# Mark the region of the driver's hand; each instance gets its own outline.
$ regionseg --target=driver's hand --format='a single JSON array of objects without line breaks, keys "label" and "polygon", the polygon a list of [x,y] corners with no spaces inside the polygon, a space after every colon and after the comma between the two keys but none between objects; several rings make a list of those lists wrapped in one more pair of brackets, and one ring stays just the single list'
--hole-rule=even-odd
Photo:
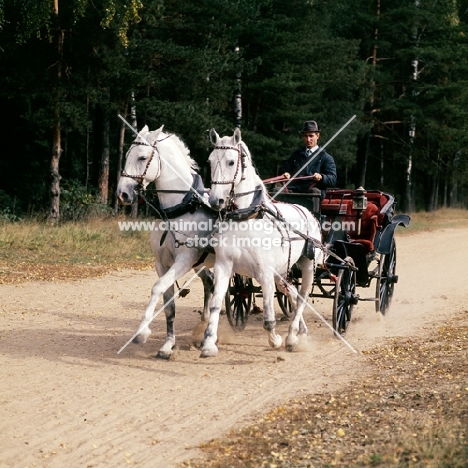
[{"label": "driver's hand", "polygon": [[283,176],[284,178],[289,179],[290,179],[290,173],[286,172],[283,174]]}]

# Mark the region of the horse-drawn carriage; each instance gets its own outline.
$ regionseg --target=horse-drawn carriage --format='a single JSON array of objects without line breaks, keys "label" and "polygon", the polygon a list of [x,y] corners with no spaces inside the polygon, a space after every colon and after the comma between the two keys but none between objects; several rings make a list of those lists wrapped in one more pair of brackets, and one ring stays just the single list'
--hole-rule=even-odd
[{"label": "horse-drawn carriage", "polygon": [[[394,233],[397,226],[401,225],[407,227],[410,221],[410,216],[402,214],[394,215],[395,200],[392,195],[377,190],[366,191],[361,187],[355,190],[349,189],[328,189],[325,197],[319,204],[319,212],[315,209],[319,195],[311,193],[293,193],[282,190],[278,196],[273,189],[269,192],[277,201],[301,205],[312,211],[321,222],[323,245],[325,252],[325,260],[322,265],[318,265],[309,298],[328,298],[332,300],[332,322],[334,331],[341,335],[345,335],[351,320],[353,308],[359,301],[374,301],[375,310],[385,315],[389,308],[398,278],[396,271],[396,248]],[[240,330],[245,327],[256,296],[261,295],[260,287],[254,285],[251,279],[234,274],[226,298],[226,313],[229,322],[234,329]],[[286,295],[277,289],[276,298],[283,314],[288,318],[292,316],[293,308]],[[292,267],[290,280],[297,287],[301,280],[301,271]],[[358,292],[357,287],[364,288],[374,287],[374,296],[363,297]]]},{"label": "horse-drawn carriage", "polygon": [[[407,215],[393,215],[393,196],[376,191],[329,189],[319,209],[314,211],[311,194],[281,194],[282,203],[275,200],[268,193],[253,164],[250,153],[237,128],[232,137],[221,137],[213,130],[209,133],[214,149],[209,158],[211,169],[211,189],[204,190],[194,161],[180,139],[160,129],[150,132],[146,126],[138,135],[127,153],[126,164],[117,188],[117,194],[122,203],[129,204],[153,181],[158,200],[155,210],[162,222],[150,236],[159,278],[152,288],[151,297],[133,340],[143,344],[151,334],[150,323],[161,310],[166,314],[167,336],[157,355],[168,360],[175,345],[174,322],[175,318],[174,283],[193,268],[200,274],[204,283],[205,298],[202,319],[208,322],[201,346],[201,357],[217,356],[217,331],[220,312],[224,301],[228,320],[235,329],[244,329],[256,294],[261,294],[263,299],[263,326],[267,333],[270,346],[277,349],[283,345],[282,337],[276,333],[275,296],[285,316],[291,317],[285,348],[290,351],[297,349],[300,336],[308,333],[303,314],[309,296],[333,299],[333,329],[338,336],[344,334],[350,322],[353,308],[359,300],[375,300],[376,310],[386,314],[397,281],[394,230],[399,225],[408,226],[410,219]],[[375,296],[361,299],[356,287],[369,287],[375,278]],[[155,313],[156,305],[163,296],[164,306]],[[237,235],[242,223],[242,239]],[[214,293],[209,299],[212,284]],[[253,278],[260,286],[253,286]],[[212,274],[207,270],[214,266]]]}]

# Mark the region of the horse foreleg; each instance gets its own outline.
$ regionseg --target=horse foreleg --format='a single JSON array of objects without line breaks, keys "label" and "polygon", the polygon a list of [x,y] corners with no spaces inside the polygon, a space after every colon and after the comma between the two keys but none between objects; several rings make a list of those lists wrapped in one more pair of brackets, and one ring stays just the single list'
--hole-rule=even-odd
[{"label": "horse foreleg", "polygon": [[149,326],[154,317],[154,313],[158,302],[160,298],[166,291],[170,291],[164,301],[165,304],[173,298],[173,285],[175,281],[190,270],[191,264],[186,261],[178,258],[177,261],[165,273],[162,266],[157,266],[158,274],[160,277],[152,287],[150,300],[146,308],[139,326],[138,329],[138,334],[133,341],[135,343],[145,343],[151,334]]},{"label": "horse foreleg", "polygon": [[218,349],[216,345],[218,336],[217,335],[220,312],[229,284],[231,274],[231,270],[227,267],[220,267],[219,265],[215,265],[214,272],[214,291],[210,303],[210,314],[207,328],[206,328],[201,345],[201,353],[200,357],[215,357],[218,353]]},{"label": "horse foreleg", "polygon": [[159,350],[156,357],[163,359],[170,359],[175,345],[175,334],[174,330],[175,312],[175,305],[173,300],[171,300],[174,296],[174,284],[168,288],[168,289],[163,295],[164,304],[166,304],[165,310],[166,322],[166,337],[164,343]]},{"label": "horse foreleg", "polygon": [[276,333],[275,326],[276,328],[276,320],[274,306],[274,278],[272,277],[267,280],[263,280],[261,283],[262,289],[264,322],[263,326],[268,334],[268,340],[270,347],[277,349],[282,346],[282,337]]}]

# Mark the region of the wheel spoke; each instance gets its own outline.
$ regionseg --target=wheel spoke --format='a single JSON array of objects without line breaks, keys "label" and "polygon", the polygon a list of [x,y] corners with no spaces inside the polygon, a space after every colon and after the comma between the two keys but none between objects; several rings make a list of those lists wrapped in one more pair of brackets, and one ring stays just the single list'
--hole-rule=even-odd
[{"label": "wheel spoke", "polygon": [[376,304],[377,310],[381,312],[383,316],[388,312],[391,302],[393,296],[395,283],[397,282],[398,278],[395,273],[396,269],[396,247],[393,239],[389,254],[382,254],[380,262],[379,272],[377,284],[376,294],[379,299],[379,303]]},{"label": "wheel spoke", "polygon": [[240,331],[244,329],[246,325],[251,306],[253,293],[252,290],[252,279],[243,277],[241,275],[235,274],[230,281],[230,286],[226,295],[225,304],[227,317],[230,324],[233,329]]},{"label": "wheel spoke", "polygon": [[[353,308],[356,302],[355,287],[356,289],[356,281],[355,272],[349,268],[344,268],[339,270],[336,281],[333,309],[333,327],[336,332],[341,335],[345,334],[349,326]],[[349,264],[354,265],[353,261],[349,256],[345,259]]]}]

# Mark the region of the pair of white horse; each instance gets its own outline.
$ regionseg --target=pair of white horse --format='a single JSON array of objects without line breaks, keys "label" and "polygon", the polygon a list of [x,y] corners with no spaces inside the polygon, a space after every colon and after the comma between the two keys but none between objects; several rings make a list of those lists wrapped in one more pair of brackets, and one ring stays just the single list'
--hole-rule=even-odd
[{"label": "pair of white horse", "polygon": [[[241,138],[240,130],[236,129],[233,136],[221,138],[213,128],[209,133],[214,149],[209,158],[211,169],[211,186],[208,201],[192,186],[197,167],[186,147],[178,137],[164,132],[163,127],[151,132],[146,126],[139,134],[127,153],[125,168],[117,188],[117,196],[123,204],[130,204],[136,195],[138,187],[145,187],[154,180],[162,214],[184,204],[188,195],[198,197],[198,207],[177,217],[178,227],[185,225],[186,229],[175,229],[168,232],[159,230],[151,232],[151,244],[155,257],[156,268],[159,278],[152,288],[151,298],[141,321],[135,341],[145,343],[151,332],[149,326],[161,295],[168,305],[165,309],[167,328],[166,340],[158,353],[159,357],[170,358],[175,342],[174,326],[175,310],[173,301],[174,283],[196,265],[206,267],[201,273],[205,289],[205,305],[202,320],[208,321],[201,347],[201,357],[217,356],[217,334],[220,312],[230,279],[234,273],[254,278],[261,285],[263,300],[264,328],[267,332],[270,346],[276,349],[282,347],[282,337],[274,331],[276,323],[274,305],[275,283],[296,306],[285,343],[286,350],[296,350],[299,340],[298,335],[307,333],[303,313],[314,277],[316,265],[322,262],[322,251],[317,246],[322,238],[319,223],[310,212],[299,206],[272,202],[252,163],[250,152]],[[287,277],[294,263],[303,271],[300,292],[287,283]],[[220,214],[227,214],[222,224],[223,228],[210,231],[207,227],[220,218]],[[207,242],[193,242],[204,238],[215,251],[202,259]],[[214,275],[214,291],[210,301],[211,277],[208,271],[212,266]],[[231,223],[244,222],[241,232]]]}]

